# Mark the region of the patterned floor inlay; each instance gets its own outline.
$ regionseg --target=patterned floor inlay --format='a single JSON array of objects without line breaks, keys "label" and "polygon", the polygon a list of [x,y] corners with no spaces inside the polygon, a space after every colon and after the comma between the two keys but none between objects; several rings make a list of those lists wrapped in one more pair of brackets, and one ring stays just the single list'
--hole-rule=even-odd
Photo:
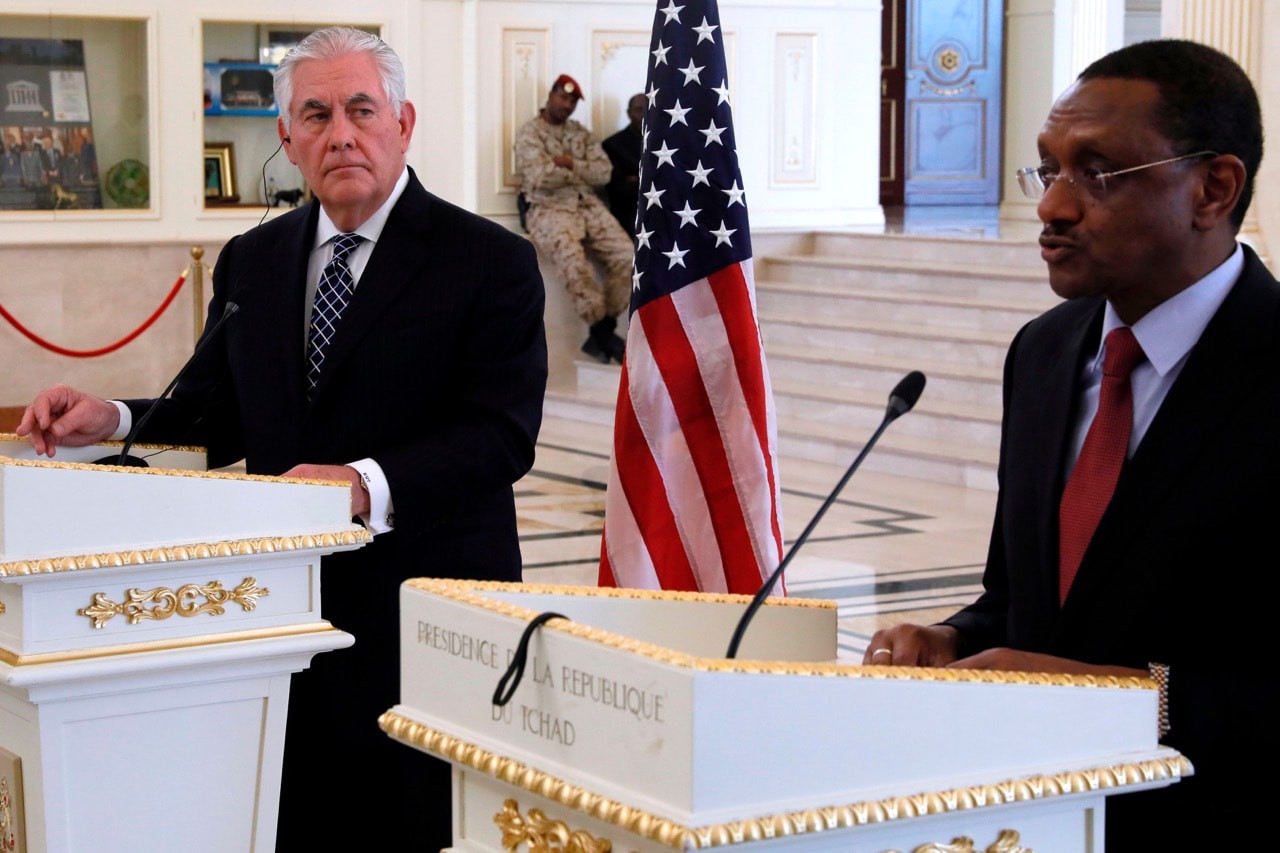
[{"label": "patterned floor inlay", "polygon": [[[872,473],[859,473],[830,507],[788,565],[784,582],[788,595],[836,601],[839,615],[839,652],[842,662],[860,661],[870,636],[878,627],[902,621],[935,622],[973,600],[979,594],[994,494]],[[517,511],[526,582],[596,584],[608,472],[608,427],[559,422],[547,425],[533,470],[516,485]],[[843,472],[833,466],[783,466],[783,520],[789,552]]]}]

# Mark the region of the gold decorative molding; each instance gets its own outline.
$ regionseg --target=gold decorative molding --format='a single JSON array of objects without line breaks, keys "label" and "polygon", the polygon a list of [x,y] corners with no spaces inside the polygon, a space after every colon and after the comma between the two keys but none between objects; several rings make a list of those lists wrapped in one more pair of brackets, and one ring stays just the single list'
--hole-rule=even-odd
[{"label": "gold decorative molding", "polygon": [[3,615],[6,611],[6,607],[4,603],[0,601],[0,615]]},{"label": "gold decorative molding", "polygon": [[[970,838],[962,836],[953,839],[950,844],[944,844],[939,842],[929,843],[913,848],[912,853],[975,853],[975,842]],[[986,847],[983,853],[1035,853],[1032,849],[1019,846],[1020,836],[1017,831],[1005,829],[1000,831],[995,842]],[[885,853],[898,853],[898,851],[885,851]]]},{"label": "gold decorative molding", "polygon": [[584,830],[570,830],[564,822],[550,819],[540,809],[530,809],[527,817],[521,815],[517,800],[507,798],[504,802],[502,811],[495,814],[493,820],[502,832],[501,844],[505,850],[514,851],[521,843],[528,843],[531,853],[611,853],[612,843],[606,839],[598,839]]},{"label": "gold decorative molding", "polygon": [[[198,453],[205,453],[207,448],[200,446],[171,445],[165,444],[136,443],[132,446],[139,450],[172,451]],[[0,442],[14,442],[22,444],[28,444],[28,438],[9,432],[0,432]],[[123,447],[124,442],[119,440],[106,440],[95,444],[95,446],[110,447]],[[103,467],[96,465],[92,467]]]},{"label": "gold decorative molding", "polygon": [[145,550],[121,551],[102,554],[64,556],[0,563],[0,578],[151,564],[266,554],[278,552],[333,548],[368,543],[372,537],[364,528],[356,527],[339,532],[239,540],[160,547]]},{"label": "gold decorative molding", "polygon": [[[1157,690],[1157,685],[1148,677],[1131,677],[917,667],[855,666],[836,663],[757,661],[699,657],[563,619],[544,624],[542,630],[558,631],[609,647],[642,655],[666,664],[701,671],[759,673],[855,678],[869,678],[976,683],[1119,688]],[[528,622],[539,614],[534,610],[495,599],[486,592],[568,595],[597,597],[746,604],[751,597],[743,595],[714,594],[458,580],[450,579],[417,578],[406,581],[407,586]],[[831,601],[769,597],[764,606],[835,607]]]},{"label": "gold decorative molding", "polygon": [[[1171,757],[1001,781],[993,783],[785,813],[699,827],[689,827],[597,794],[520,762],[433,729],[390,710],[379,718],[379,726],[390,736],[406,744],[467,767],[648,840],[679,850],[702,849],[883,823],[899,820],[1074,794],[1091,793],[1157,781],[1176,780],[1193,772],[1191,763],[1181,755]],[[992,853],[1014,853],[1018,848],[996,849]]]},{"label": "gold decorative molding", "polygon": [[[351,488],[345,481],[249,474],[226,471],[203,471],[187,469],[152,468],[69,462],[39,459],[19,459],[0,455],[0,466],[50,468],[101,472],[107,470],[143,476],[181,477],[188,478],[221,480],[283,482],[346,488]],[[138,449],[168,450],[198,453],[205,450],[200,447],[182,447],[166,445],[133,445]],[[103,442],[104,447],[114,442]],[[0,434],[0,441],[5,437]]]},{"label": "gold decorative molding", "polygon": [[17,655],[8,649],[0,648],[0,662],[13,667],[35,666],[76,661],[94,660],[125,655],[177,650],[239,642],[301,636],[334,632],[338,630],[325,620],[301,624],[211,634],[199,636],[137,642],[71,650],[24,655]]},{"label": "gold decorative molding", "polygon": [[258,587],[255,577],[247,577],[232,590],[225,589],[220,581],[215,580],[203,585],[187,584],[175,591],[167,587],[158,587],[145,591],[138,587],[126,589],[123,603],[117,603],[107,598],[107,593],[99,592],[93,594],[91,606],[77,610],[77,615],[88,617],[95,629],[99,629],[117,615],[125,615],[130,626],[146,620],[162,621],[176,614],[183,617],[194,617],[201,614],[222,615],[228,602],[238,603],[245,612],[256,610],[258,599],[270,596],[269,588]]},{"label": "gold decorative molding", "polygon": [[958,69],[960,65],[960,57],[958,52],[953,48],[948,47],[939,51],[936,57],[936,62],[939,68],[945,72],[952,73]]},{"label": "gold decorative molding", "polygon": [[929,93],[940,96],[947,97],[953,97],[966,94],[972,95],[976,95],[976,82],[972,80],[962,86],[956,87],[939,87],[921,79],[920,84],[921,94],[925,94]]}]

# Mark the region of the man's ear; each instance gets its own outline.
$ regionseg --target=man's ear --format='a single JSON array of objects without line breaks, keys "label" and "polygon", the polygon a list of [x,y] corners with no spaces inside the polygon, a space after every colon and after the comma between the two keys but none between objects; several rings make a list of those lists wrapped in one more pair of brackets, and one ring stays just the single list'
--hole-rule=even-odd
[{"label": "man's ear", "polygon": [[297,161],[294,156],[291,149],[291,138],[285,128],[283,117],[277,117],[277,128],[278,136],[282,143],[287,157],[292,164],[297,165]]},{"label": "man's ear", "polygon": [[1228,219],[1239,201],[1248,177],[1244,164],[1237,156],[1228,154],[1215,156],[1204,165],[1205,175],[1200,185],[1194,212],[1193,226],[1198,230],[1209,231]]}]

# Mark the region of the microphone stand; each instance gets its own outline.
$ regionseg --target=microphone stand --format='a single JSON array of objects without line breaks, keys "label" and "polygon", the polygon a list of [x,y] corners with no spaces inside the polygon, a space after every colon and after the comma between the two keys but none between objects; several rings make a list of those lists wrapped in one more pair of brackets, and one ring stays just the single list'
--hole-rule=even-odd
[{"label": "microphone stand", "polygon": [[227,301],[222,314],[217,321],[201,338],[190,357],[161,394],[148,408],[130,430],[123,443],[118,456],[109,456],[96,460],[95,464],[112,464],[127,467],[150,467],[143,458],[129,456],[129,451],[141,430],[159,406],[160,402],[172,391],[206,346],[228,319],[239,310],[239,305],[232,301]]},{"label": "microphone stand", "polygon": [[913,408],[923,390],[926,380],[924,374],[919,371],[912,371],[898,383],[891,394],[885,414],[880,424],[824,502],[777,567],[754,596],[736,627],[725,657],[731,659],[735,658],[742,638],[753,616],[770,594],[794,555],[806,540],[882,434],[893,421]]}]

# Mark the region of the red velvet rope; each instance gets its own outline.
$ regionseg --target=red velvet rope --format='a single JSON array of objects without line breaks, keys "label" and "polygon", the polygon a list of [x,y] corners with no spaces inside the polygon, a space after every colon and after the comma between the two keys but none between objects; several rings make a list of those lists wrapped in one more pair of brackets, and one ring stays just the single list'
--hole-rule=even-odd
[{"label": "red velvet rope", "polygon": [[18,331],[34,343],[46,349],[61,355],[80,358],[88,358],[101,356],[121,348],[131,342],[144,332],[158,319],[174,300],[186,280],[186,271],[179,277],[162,303],[140,326],[118,341],[107,346],[91,350],[74,350],[57,345],[34,333],[12,315],[4,306],[0,303],[0,315]]}]

